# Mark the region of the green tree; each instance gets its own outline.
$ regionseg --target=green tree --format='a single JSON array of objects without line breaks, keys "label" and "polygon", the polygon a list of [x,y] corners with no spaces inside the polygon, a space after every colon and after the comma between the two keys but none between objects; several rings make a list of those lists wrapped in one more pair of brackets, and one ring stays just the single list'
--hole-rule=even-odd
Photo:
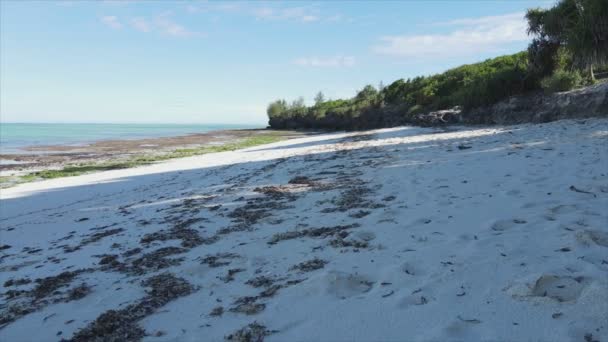
[{"label": "green tree", "polygon": [[356,98],[357,101],[371,101],[375,99],[378,93],[378,91],[371,85],[366,85],[364,88],[357,93]]},{"label": "green tree", "polygon": [[292,102],[289,109],[294,110],[303,109],[301,108],[306,108],[304,98],[300,96],[295,100]]},{"label": "green tree", "polygon": [[320,90],[316,95],[314,99],[316,107],[317,106],[318,106],[325,102],[325,97],[324,95]]},{"label": "green tree", "polygon": [[[608,0],[560,0],[555,6],[549,9],[529,9],[526,15],[528,23],[528,33],[536,36],[530,49],[541,51],[543,46],[551,49],[550,53],[556,54],[557,50],[554,45],[563,46],[569,50],[575,63],[581,67],[588,69],[590,78],[594,80],[593,65],[602,65],[608,63]],[[555,63],[554,59],[548,63]],[[541,59],[547,61],[546,57]]]},{"label": "green tree", "polygon": [[270,118],[275,118],[284,115],[287,111],[287,104],[285,100],[280,99],[273,102],[268,105],[267,109],[267,113]]}]

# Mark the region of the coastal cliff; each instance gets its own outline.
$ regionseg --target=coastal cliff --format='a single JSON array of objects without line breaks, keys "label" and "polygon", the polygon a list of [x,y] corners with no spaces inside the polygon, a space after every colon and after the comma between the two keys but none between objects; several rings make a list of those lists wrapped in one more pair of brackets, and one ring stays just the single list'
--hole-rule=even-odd
[{"label": "coastal cliff", "polygon": [[550,94],[539,92],[534,94],[515,96],[492,105],[473,109],[466,111],[456,108],[417,115],[409,123],[425,126],[430,126],[452,124],[464,124],[505,125],[527,123],[542,123],[565,119],[571,119],[597,117],[608,117],[608,82],[597,85],[565,92]]},{"label": "coastal cliff", "polygon": [[608,117],[608,82],[597,85],[566,92],[551,94],[537,94],[525,96],[517,96],[488,107],[475,109],[463,115],[462,122],[467,123],[496,124],[541,123],[564,119],[598,117]]}]

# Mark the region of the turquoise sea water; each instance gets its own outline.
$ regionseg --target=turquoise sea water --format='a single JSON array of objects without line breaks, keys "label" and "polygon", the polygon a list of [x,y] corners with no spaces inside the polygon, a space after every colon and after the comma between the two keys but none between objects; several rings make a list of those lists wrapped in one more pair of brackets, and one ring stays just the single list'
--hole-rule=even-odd
[{"label": "turquoise sea water", "polygon": [[45,145],[76,145],[85,144],[101,140],[126,139],[133,139],[174,136],[206,132],[216,130],[250,128],[260,128],[264,126],[243,125],[199,124],[65,124],[61,123],[53,124],[23,123],[0,123],[0,153],[19,153],[21,148],[28,146]]}]

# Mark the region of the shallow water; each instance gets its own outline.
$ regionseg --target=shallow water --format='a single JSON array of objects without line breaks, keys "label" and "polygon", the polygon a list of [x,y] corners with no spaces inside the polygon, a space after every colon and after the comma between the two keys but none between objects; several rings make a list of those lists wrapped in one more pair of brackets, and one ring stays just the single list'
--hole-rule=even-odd
[{"label": "shallow water", "polygon": [[51,124],[45,123],[0,123],[0,153],[22,153],[21,149],[28,146],[53,145],[82,145],[102,140],[125,139],[133,139],[165,137],[207,132],[215,130],[250,128],[262,128],[262,125],[204,124],[73,124],[55,123]]}]

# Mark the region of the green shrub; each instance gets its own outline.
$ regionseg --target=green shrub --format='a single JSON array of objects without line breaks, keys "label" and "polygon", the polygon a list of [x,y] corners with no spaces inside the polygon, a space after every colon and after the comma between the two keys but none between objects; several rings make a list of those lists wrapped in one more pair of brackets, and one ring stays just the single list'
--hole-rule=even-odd
[{"label": "green shrub", "polygon": [[286,101],[280,100],[271,103],[268,108],[269,125],[274,128],[319,128],[342,129],[373,128],[407,122],[416,114],[459,106],[467,109],[489,105],[511,96],[523,93],[538,86],[538,77],[528,76],[528,53],[524,52],[497,57],[473,64],[463,65],[435,75],[398,80],[379,90],[369,85],[349,99],[326,101],[316,101],[314,106],[306,107],[301,100],[299,105],[288,105]]},{"label": "green shrub", "polygon": [[558,70],[551,75],[542,79],[541,83],[541,87],[546,91],[551,93],[565,91],[570,90],[580,85],[582,81],[581,76],[578,71],[570,71]]}]

